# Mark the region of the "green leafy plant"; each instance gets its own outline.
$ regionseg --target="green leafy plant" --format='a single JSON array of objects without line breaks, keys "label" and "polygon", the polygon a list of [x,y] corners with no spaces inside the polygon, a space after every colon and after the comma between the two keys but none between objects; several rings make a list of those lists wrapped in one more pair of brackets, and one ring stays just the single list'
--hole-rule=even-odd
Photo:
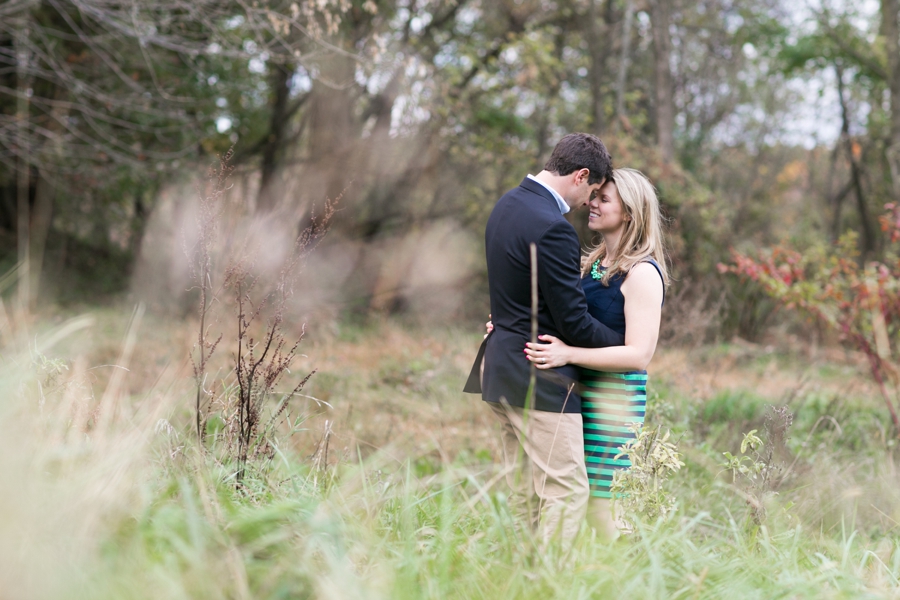
[{"label": "green leafy plant", "polygon": [[786,474],[783,462],[776,457],[776,446],[783,446],[794,417],[787,407],[769,407],[764,426],[765,435],[769,440],[768,444],[757,434],[758,430],[754,429],[744,434],[740,449],[740,455],[733,455],[730,451],[722,452],[725,459],[721,466],[726,470],[731,471],[733,484],[750,508],[750,515],[754,523],[760,525],[765,521],[767,514],[765,501],[777,494],[777,489]]},{"label": "green leafy plant", "polygon": [[666,482],[671,474],[677,471],[684,465],[676,444],[670,441],[670,431],[662,432],[660,427],[644,428],[639,424],[632,424],[631,429],[637,436],[622,447],[616,459],[627,456],[633,465],[628,469],[616,471],[610,489],[615,512],[628,528],[633,529],[637,520],[655,521],[668,518],[675,510],[676,506],[675,498],[666,487]]},{"label": "green leafy plant", "polygon": [[730,452],[722,452],[726,459],[724,464],[725,468],[732,471],[733,475],[733,482],[735,482],[738,475],[746,477],[755,477],[764,468],[764,464],[746,455],[747,450],[755,451],[764,445],[762,440],[756,434],[758,430],[754,429],[749,432],[745,433],[741,446],[741,456],[735,456]]},{"label": "green leafy plant", "polygon": [[52,358],[47,356],[35,349],[32,356],[32,361],[36,371],[39,376],[39,382],[43,385],[48,385],[55,384],[63,372],[70,370],[66,361],[59,358]]}]

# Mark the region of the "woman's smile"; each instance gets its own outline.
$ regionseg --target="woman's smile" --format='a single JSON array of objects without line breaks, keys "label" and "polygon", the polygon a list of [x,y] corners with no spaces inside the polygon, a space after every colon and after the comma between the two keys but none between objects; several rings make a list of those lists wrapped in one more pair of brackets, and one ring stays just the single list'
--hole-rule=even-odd
[{"label": "woman's smile", "polygon": [[617,190],[616,185],[612,182],[607,182],[591,199],[589,203],[589,229],[603,233],[610,231],[614,231],[623,225],[625,218],[625,211]]}]

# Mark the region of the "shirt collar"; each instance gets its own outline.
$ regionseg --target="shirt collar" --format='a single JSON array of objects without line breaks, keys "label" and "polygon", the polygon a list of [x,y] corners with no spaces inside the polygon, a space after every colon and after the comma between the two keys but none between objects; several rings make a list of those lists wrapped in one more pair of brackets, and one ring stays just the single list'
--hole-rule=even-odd
[{"label": "shirt collar", "polygon": [[571,208],[557,191],[545,183],[539,180],[529,173],[526,177],[536,182],[548,190],[556,201],[562,214],[567,214]]}]

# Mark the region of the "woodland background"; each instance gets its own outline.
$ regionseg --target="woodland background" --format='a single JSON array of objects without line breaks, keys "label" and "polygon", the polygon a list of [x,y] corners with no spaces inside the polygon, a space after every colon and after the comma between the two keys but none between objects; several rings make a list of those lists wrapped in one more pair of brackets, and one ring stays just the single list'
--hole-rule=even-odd
[{"label": "woodland background", "polygon": [[[8,0],[0,6],[0,250],[7,268],[19,263],[25,305],[95,301],[130,292],[165,307],[179,306],[185,295],[183,239],[205,170],[233,146],[230,204],[237,219],[263,220],[290,238],[328,198],[341,201],[320,258],[325,264],[312,306],[330,306],[335,319],[380,314],[481,320],[487,310],[482,228],[496,198],[542,164],[556,140],[572,130],[599,134],[611,148],[615,165],[643,169],[658,186],[670,223],[670,248],[676,280],[670,326],[712,312],[682,335],[759,340],[772,320],[772,307],[751,287],[715,272],[732,248],[747,250],[787,242],[799,248],[833,243],[845,230],[857,231],[863,258],[880,258],[886,244],[876,219],[897,195],[900,139],[900,72],[896,1],[798,4],[766,0],[653,1],[641,0],[319,2]],[[589,245],[583,212],[571,215]]]}]

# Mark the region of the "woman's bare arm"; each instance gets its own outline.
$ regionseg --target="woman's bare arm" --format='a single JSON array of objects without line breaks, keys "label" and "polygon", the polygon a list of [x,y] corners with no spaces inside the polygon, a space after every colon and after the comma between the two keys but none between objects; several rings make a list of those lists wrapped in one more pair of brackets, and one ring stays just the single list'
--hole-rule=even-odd
[{"label": "woman's bare arm", "polygon": [[533,345],[528,342],[525,352],[538,368],[543,369],[572,364],[595,370],[622,372],[645,369],[654,355],[658,339],[663,297],[663,283],[655,267],[648,263],[640,263],[633,267],[621,288],[625,299],[624,309],[626,324],[625,345],[602,348],[581,348],[569,346],[557,338],[545,335],[539,337],[544,343]]}]

